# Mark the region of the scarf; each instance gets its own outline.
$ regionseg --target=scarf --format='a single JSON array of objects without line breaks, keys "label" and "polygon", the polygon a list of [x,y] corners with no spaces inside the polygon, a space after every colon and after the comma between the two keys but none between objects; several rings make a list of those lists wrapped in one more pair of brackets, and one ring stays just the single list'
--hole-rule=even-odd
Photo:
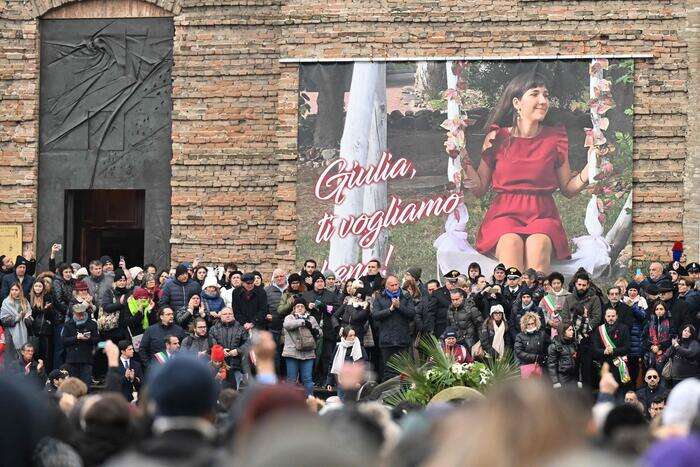
[{"label": "scarf", "polygon": [[140,312],[143,312],[142,326],[145,331],[149,326],[148,318],[149,304],[149,299],[135,299],[132,294],[127,300],[128,307],[132,316],[134,316]]},{"label": "scarf", "polygon": [[76,319],[75,317],[73,318],[77,326],[80,326],[84,324],[88,321],[88,318],[87,313],[83,314],[85,315],[84,319],[80,320]]},{"label": "scarf", "polygon": [[499,357],[503,357],[505,350],[505,344],[504,340],[505,330],[505,324],[502,320],[499,326],[494,320],[493,322],[494,336],[492,344],[492,348],[495,350]]},{"label": "scarf", "polygon": [[523,305],[521,301],[521,309],[526,312],[530,310],[532,307],[534,302],[530,302],[527,306]]},{"label": "scarf", "polygon": [[385,289],[384,293],[390,300],[397,299],[399,299],[401,295],[401,290],[397,290],[397,291],[392,293],[387,289]]},{"label": "scarf", "polygon": [[[631,380],[631,378],[624,358],[618,357],[614,357],[612,361],[613,365],[617,368],[621,383],[625,384]],[[598,327],[600,337],[602,342],[604,343],[606,347],[610,347],[614,350],[616,346],[614,342],[610,336],[609,336],[606,324],[603,324]]]},{"label": "scarf", "polygon": [[351,345],[343,337],[337,346],[331,369],[331,373],[337,375],[339,374],[345,362],[345,358],[348,348],[352,347],[351,356],[354,362],[355,362],[363,358],[360,341],[360,339],[356,337]]}]

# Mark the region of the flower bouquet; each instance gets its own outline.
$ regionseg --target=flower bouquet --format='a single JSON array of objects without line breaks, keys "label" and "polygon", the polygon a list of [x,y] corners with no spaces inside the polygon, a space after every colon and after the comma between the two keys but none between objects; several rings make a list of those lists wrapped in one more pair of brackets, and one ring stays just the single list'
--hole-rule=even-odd
[{"label": "flower bouquet", "polygon": [[439,340],[431,335],[421,339],[419,349],[421,357],[414,359],[412,355],[404,354],[394,356],[387,364],[400,374],[401,386],[399,390],[385,399],[385,403],[395,406],[404,401],[426,405],[439,393],[446,389],[456,387],[468,387],[480,392],[484,391],[495,383],[510,378],[517,378],[520,370],[511,355],[507,355],[500,359],[488,359],[484,362],[465,363],[461,364],[455,362],[454,357],[443,352]]}]

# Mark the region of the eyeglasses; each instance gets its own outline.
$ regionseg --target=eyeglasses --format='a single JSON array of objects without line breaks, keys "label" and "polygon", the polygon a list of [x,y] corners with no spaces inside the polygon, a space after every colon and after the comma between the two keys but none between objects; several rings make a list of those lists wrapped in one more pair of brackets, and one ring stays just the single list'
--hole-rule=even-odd
[{"label": "eyeglasses", "polygon": [[654,380],[659,378],[658,375],[649,375],[645,377],[647,378],[645,379],[650,380]]}]

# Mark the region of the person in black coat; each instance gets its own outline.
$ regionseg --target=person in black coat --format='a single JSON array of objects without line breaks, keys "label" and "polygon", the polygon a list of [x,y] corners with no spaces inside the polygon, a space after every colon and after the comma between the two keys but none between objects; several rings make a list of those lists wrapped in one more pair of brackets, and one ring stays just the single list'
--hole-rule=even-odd
[{"label": "person in black coat", "polygon": [[[625,325],[617,322],[617,311],[613,308],[609,308],[605,310],[604,317],[605,322],[593,331],[593,356],[599,364],[608,363],[611,371],[617,382],[625,386],[632,381],[621,382],[624,364],[624,371],[628,372],[626,361],[630,348],[630,343],[629,328]],[[602,334],[606,335],[610,338],[610,342],[603,338]]]},{"label": "person in black coat", "polygon": [[696,329],[691,325],[686,325],[681,330],[679,338],[673,339],[669,357],[672,361],[671,374],[672,386],[674,386],[679,382],[687,378],[695,378],[700,377],[700,343],[696,338]]},{"label": "person in black coat", "polygon": [[71,376],[78,377],[90,388],[92,381],[92,371],[93,355],[96,346],[99,341],[99,335],[96,322],[89,318],[87,311],[87,306],[84,304],[77,304],[72,307],[73,318],[67,322],[64,328],[62,337],[64,347],[66,351],[66,363]]},{"label": "person in black coat", "polygon": [[435,323],[437,311],[439,305],[436,293],[440,287],[438,280],[431,280],[426,283],[427,293],[416,308],[415,320],[417,332],[424,336],[432,334],[439,338],[435,333]]},{"label": "person in black coat", "polygon": [[578,384],[580,380],[578,347],[573,324],[569,321],[560,321],[557,330],[557,336],[555,336],[548,348],[547,362],[548,372],[553,384],[554,388],[567,387],[572,387]]},{"label": "person in black coat", "polygon": [[372,305],[371,312],[378,325],[378,338],[375,343],[380,347],[383,363],[382,381],[386,381],[397,374],[395,370],[389,367],[387,363],[393,355],[409,351],[411,345],[410,324],[414,320],[415,311],[411,297],[402,294],[397,276],[390,275],[385,279],[386,288],[380,293],[375,294],[375,299]]},{"label": "person in black coat", "polygon": [[14,272],[5,274],[2,279],[2,283],[0,291],[0,303],[9,295],[9,291],[12,284],[17,283],[21,284],[24,296],[25,297],[29,297],[33,283],[34,283],[35,279],[28,270],[31,266],[29,261],[22,256],[18,256],[14,268]]},{"label": "person in black coat", "polygon": [[433,314],[434,318],[433,334],[437,337],[441,336],[444,332],[447,326],[447,321],[448,311],[452,303],[451,301],[450,292],[457,287],[458,278],[460,275],[459,271],[455,270],[451,270],[444,275],[445,285],[437,289],[433,294],[436,301],[435,310]]},{"label": "person in black coat", "polygon": [[315,369],[314,375],[314,379],[320,387],[326,381],[331,361],[334,355],[336,344],[339,339],[338,331],[333,324],[337,323],[332,319],[334,313],[339,307],[336,295],[326,289],[325,277],[321,274],[315,277],[312,290],[303,293],[302,296],[308,303],[310,313],[316,320],[322,330],[321,346],[318,364]]},{"label": "person in black coat", "polygon": [[654,367],[647,369],[644,379],[644,386],[636,391],[637,398],[644,406],[647,412],[654,398],[661,397],[666,398],[668,390],[666,383]]},{"label": "person in black coat", "polygon": [[140,345],[139,352],[142,363],[147,367],[152,360],[154,355],[165,350],[165,338],[170,335],[178,337],[181,343],[185,336],[184,330],[178,325],[174,323],[174,313],[172,309],[166,307],[160,310],[159,315],[160,322],[149,327],[144,333]]},{"label": "person in black coat", "polygon": [[351,326],[355,331],[356,337],[362,342],[364,338],[370,313],[370,303],[367,298],[363,282],[356,280],[346,289],[348,294],[345,298],[342,305],[340,305],[334,313],[332,318],[333,326],[333,332],[338,336],[341,329]]},{"label": "person in black coat", "polygon": [[520,365],[538,364],[543,369],[545,368],[548,348],[550,341],[547,334],[543,331],[540,316],[531,311],[524,314],[520,321],[521,332],[516,335],[514,347],[515,355]]},{"label": "person in black coat", "polygon": [[134,393],[138,393],[143,381],[143,372],[141,364],[134,356],[134,348],[132,344],[129,340],[123,340],[118,343],[120,352],[119,365],[118,369],[121,381],[121,392],[128,402],[134,400]]},{"label": "person in black coat", "polygon": [[247,273],[241,277],[242,282],[242,286],[235,289],[232,295],[232,305],[237,321],[242,324],[246,331],[250,331],[256,325],[265,327],[265,317],[268,311],[267,296],[263,288],[254,286],[255,277],[253,274]]}]

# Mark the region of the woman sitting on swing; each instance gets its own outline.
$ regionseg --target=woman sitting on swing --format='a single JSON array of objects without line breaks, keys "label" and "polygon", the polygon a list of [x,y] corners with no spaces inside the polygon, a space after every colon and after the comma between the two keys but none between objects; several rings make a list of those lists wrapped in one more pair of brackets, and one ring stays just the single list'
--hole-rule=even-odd
[{"label": "woman sitting on swing", "polygon": [[499,262],[522,270],[532,268],[545,274],[549,273],[552,258],[562,260],[570,258],[569,244],[552,194],[558,189],[568,199],[582,191],[588,183],[588,165],[578,174],[571,172],[568,157],[568,139],[564,126],[549,126],[544,123],[549,109],[548,87],[543,76],[533,71],[515,76],[508,84],[489,117],[486,127],[489,131],[483,144],[481,162],[475,171],[467,154],[462,157],[464,183],[476,197],[483,197],[492,186],[496,194],[484,218],[476,238],[476,249],[483,254],[495,255]]}]

